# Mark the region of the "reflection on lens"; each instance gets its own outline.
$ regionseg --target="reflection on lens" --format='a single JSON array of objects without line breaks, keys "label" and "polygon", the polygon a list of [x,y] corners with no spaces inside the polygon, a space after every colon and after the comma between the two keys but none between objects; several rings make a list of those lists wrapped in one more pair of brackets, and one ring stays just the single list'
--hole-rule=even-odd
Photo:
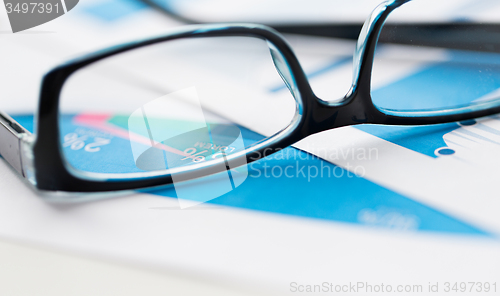
[{"label": "reflection on lens", "polygon": [[487,25],[457,3],[448,2],[437,5],[432,1],[412,1],[395,10],[389,17],[381,33],[373,67],[372,82],[372,99],[376,106],[387,111],[408,112],[422,112],[443,111],[449,114],[465,112],[491,107],[500,103],[500,48],[495,48],[487,37],[495,25]]},{"label": "reflection on lens", "polygon": [[[60,120],[61,144],[65,159],[76,170],[91,173],[109,174],[166,173],[172,169],[180,171],[202,164],[221,166],[222,170],[232,170],[245,163],[229,161],[234,154],[242,155],[253,146],[283,131],[296,117],[297,108],[295,83],[280,53],[265,40],[247,37],[218,37],[174,40],[134,50],[97,62],[78,71],[69,78],[62,91]],[[282,91],[273,91],[279,84],[283,85]],[[280,65],[279,73],[274,64]]]}]

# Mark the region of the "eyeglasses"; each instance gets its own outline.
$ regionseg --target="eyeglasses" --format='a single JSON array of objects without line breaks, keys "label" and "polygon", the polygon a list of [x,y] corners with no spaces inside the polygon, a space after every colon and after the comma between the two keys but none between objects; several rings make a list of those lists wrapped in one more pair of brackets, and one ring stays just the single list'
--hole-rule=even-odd
[{"label": "eyeglasses", "polygon": [[[336,100],[324,100],[315,95],[297,58],[285,39],[277,32],[267,26],[247,24],[188,26],[165,36],[113,47],[69,62],[52,70],[42,79],[36,138],[6,114],[0,113],[0,154],[21,174],[40,190],[80,192],[109,191],[144,188],[182,182],[223,172],[231,173],[231,187],[236,187],[244,181],[246,164],[265,157],[316,133],[330,129],[358,124],[421,125],[460,121],[499,113],[500,65],[495,42],[486,38],[496,26],[483,24],[463,32],[462,45],[429,34],[429,25],[411,26],[412,34],[406,38],[408,26],[396,22],[413,1],[386,1],[375,9],[362,28],[355,51],[352,86],[344,97]],[[469,79],[475,79],[475,87],[453,93],[446,86],[456,84],[455,71],[466,71]],[[427,36],[458,50],[450,52],[441,49],[423,48],[414,42],[415,35],[431,44]],[[381,46],[376,50],[379,36],[407,44],[397,55]],[[402,80],[387,86],[391,76],[416,69],[420,78],[416,84]],[[412,88],[426,89],[426,96],[413,98]],[[426,71],[431,63],[440,66],[438,70]],[[383,60],[388,57],[394,58],[389,62]]]}]

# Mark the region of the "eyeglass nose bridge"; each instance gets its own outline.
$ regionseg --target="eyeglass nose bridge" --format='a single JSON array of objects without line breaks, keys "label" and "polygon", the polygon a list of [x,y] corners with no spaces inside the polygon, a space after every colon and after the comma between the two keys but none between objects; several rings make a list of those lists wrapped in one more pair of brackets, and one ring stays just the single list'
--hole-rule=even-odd
[{"label": "eyeglass nose bridge", "polygon": [[371,78],[374,55],[379,36],[385,21],[392,11],[410,0],[390,0],[382,3],[375,8],[365,22],[360,33],[355,50],[353,58],[353,78],[351,87],[342,101],[330,102],[314,97],[309,116],[312,123],[308,132],[315,133],[339,127],[367,123],[378,123],[382,114],[374,105],[371,98]]},{"label": "eyeglass nose bridge", "polygon": [[381,113],[371,102],[369,91],[365,92],[361,92],[354,92],[341,104],[332,106],[325,103],[318,98],[315,98],[309,101],[313,103],[308,105],[307,112],[303,119],[307,121],[307,131],[303,131],[304,136],[336,128],[366,123],[376,123],[378,120]]}]

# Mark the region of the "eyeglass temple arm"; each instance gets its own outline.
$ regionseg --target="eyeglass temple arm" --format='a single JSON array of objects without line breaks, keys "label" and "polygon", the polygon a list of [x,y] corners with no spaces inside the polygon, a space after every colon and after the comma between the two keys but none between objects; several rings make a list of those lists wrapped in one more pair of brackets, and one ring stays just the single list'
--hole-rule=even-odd
[{"label": "eyeglass temple arm", "polygon": [[0,111],[0,155],[20,174],[24,177],[26,177],[24,173],[23,166],[21,149],[22,141],[23,136],[32,134],[20,125],[13,119],[2,111]]},{"label": "eyeglass temple arm", "polygon": [[[443,23],[394,24],[386,23],[378,41],[383,43],[404,44],[413,44],[423,46],[446,48],[452,49],[481,51],[490,52],[500,52],[500,24],[494,24],[449,22]],[[282,33],[338,38],[356,40],[358,39],[363,23],[341,24],[292,24],[266,24]],[[145,4],[183,23],[190,24],[195,24],[204,23],[183,16],[159,4],[153,0],[140,0]],[[394,32],[396,29],[398,32],[397,36],[389,36],[388,32]],[[467,34],[472,34],[475,38],[464,38],[464,32]]]},{"label": "eyeglass temple arm", "polygon": [[[500,52],[500,24],[466,23],[452,23],[442,23],[394,24],[386,23],[379,37],[379,42],[385,43],[415,45],[453,49],[482,51],[487,52]],[[291,25],[276,25],[271,27],[282,33],[287,33],[357,40],[363,24],[330,24],[308,25]]]}]

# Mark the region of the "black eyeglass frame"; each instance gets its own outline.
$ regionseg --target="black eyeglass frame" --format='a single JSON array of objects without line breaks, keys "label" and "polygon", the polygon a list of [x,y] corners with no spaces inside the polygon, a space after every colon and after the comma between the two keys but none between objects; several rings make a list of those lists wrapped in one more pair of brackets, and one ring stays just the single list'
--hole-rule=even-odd
[{"label": "black eyeglass frame", "polygon": [[[299,107],[302,113],[292,130],[269,145],[261,147],[243,156],[248,163],[258,160],[295,143],[310,135],[330,129],[366,123],[392,125],[424,125],[460,121],[500,113],[500,106],[496,105],[483,109],[462,113],[426,116],[403,116],[391,114],[376,107],[371,100],[371,73],[377,41],[385,20],[392,11],[410,0],[396,0],[380,5],[365,24],[359,40],[354,65],[356,75],[353,80],[353,86],[341,102],[331,103],[322,100],[315,95],[297,58],[285,39],[276,31],[266,26],[247,24],[189,26],[182,30],[165,36],[118,46],[69,62],[54,69],[45,75],[42,82],[37,120],[37,135],[32,147],[32,155],[24,156],[30,152],[17,151],[23,165],[20,172],[27,178],[26,162],[32,162],[37,188],[41,190],[76,192],[90,192],[127,190],[166,185],[173,183],[171,175],[165,175],[133,179],[107,179],[99,180],[83,177],[79,174],[75,174],[64,159],[60,142],[59,119],[59,98],[65,81],[76,71],[97,61],[131,50],[158,43],[185,38],[202,38],[209,37],[242,36],[254,37],[269,41],[280,51],[288,66],[300,97]],[[19,149],[31,143],[22,143],[27,138],[22,136],[28,132],[19,127],[9,116],[0,116],[0,126],[10,126],[10,133],[16,133],[19,140]],[[220,167],[207,166],[185,174],[185,180],[201,177],[220,172]]]}]

